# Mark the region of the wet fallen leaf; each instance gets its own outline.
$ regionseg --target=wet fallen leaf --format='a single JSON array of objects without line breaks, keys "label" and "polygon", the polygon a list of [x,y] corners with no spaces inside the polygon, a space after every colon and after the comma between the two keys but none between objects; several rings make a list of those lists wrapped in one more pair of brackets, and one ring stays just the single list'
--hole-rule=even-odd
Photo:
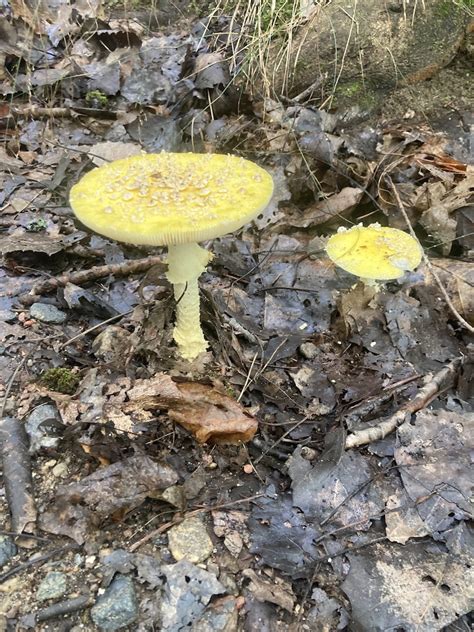
[{"label": "wet fallen leaf", "polygon": [[352,619],[356,630],[379,630],[402,629],[420,632],[431,632],[442,629],[472,608],[472,590],[473,580],[472,561],[466,552],[461,556],[452,556],[433,544],[409,543],[404,545],[394,544],[376,544],[358,553],[348,553],[350,571],[342,586],[352,604]]},{"label": "wet fallen leaf", "polygon": [[149,380],[138,380],[135,385],[128,393],[130,402],[124,405],[123,412],[129,413],[141,410],[166,410],[170,418],[194,434],[197,440],[202,443],[207,442],[225,444],[232,444],[249,441],[253,438],[257,429],[257,421],[238,402],[226,395],[220,387],[194,382],[176,382],[166,374],[159,374]]},{"label": "wet fallen leaf", "polygon": [[416,503],[417,510],[427,529],[439,540],[443,532],[452,527],[458,519],[468,519],[470,511],[470,493],[472,482],[469,448],[473,444],[474,432],[474,414],[468,412],[461,414],[444,410],[438,411],[420,410],[414,419],[404,423],[399,427],[395,459],[400,471],[404,487],[411,501]]},{"label": "wet fallen leaf", "polygon": [[52,507],[42,515],[41,527],[50,533],[66,535],[76,540],[79,544],[83,543],[91,528],[98,526],[110,518],[121,519],[126,513],[142,504],[146,498],[160,498],[162,491],[176,483],[179,477],[166,462],[156,462],[144,455],[137,455],[98,470],[80,481],[59,487]]},{"label": "wet fallen leaf", "polygon": [[390,541],[405,544],[410,538],[421,537],[430,534],[419,514],[414,503],[409,498],[404,489],[398,489],[396,493],[388,497],[386,501],[386,512],[385,517],[387,537]]},{"label": "wet fallen leaf", "polygon": [[293,578],[310,577],[314,567],[313,559],[318,556],[316,546],[314,542],[319,533],[305,518],[304,513],[294,506],[290,494],[275,494],[275,489],[271,486],[267,491],[267,496],[258,499],[254,504],[248,523],[251,536],[251,551],[259,556],[266,565],[276,568]]},{"label": "wet fallen leaf", "polygon": [[313,465],[302,457],[300,447],[296,449],[289,463],[289,473],[292,480],[293,498],[293,503],[303,511],[306,517],[315,516],[318,520],[326,518],[337,508],[339,509],[331,521],[332,526],[345,527],[356,523],[358,530],[369,530],[371,523],[371,515],[376,515],[382,508],[381,499],[376,489],[368,486],[355,493],[366,482],[370,480],[371,474],[368,459],[353,451],[345,452],[339,460],[337,446],[335,447],[336,458],[320,459]]}]

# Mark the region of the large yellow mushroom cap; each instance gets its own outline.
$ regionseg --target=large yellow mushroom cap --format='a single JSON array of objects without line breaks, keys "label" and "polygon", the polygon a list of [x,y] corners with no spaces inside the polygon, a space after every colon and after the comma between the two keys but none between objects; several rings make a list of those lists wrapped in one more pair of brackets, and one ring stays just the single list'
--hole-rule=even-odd
[{"label": "large yellow mushroom cap", "polygon": [[349,272],[364,279],[387,280],[400,278],[407,271],[413,270],[419,265],[422,255],[421,247],[415,239],[408,234],[400,230],[388,227],[383,227],[377,224],[373,224],[367,227],[355,226],[348,230],[341,230],[329,239],[326,248],[327,254],[336,265]]},{"label": "large yellow mushroom cap", "polygon": [[136,244],[155,245],[168,245],[202,241],[234,231],[258,215],[267,206],[273,191],[273,180],[266,171],[250,161],[231,155],[183,153],[140,154],[115,161],[90,171],[70,191],[70,203],[77,217],[88,227],[101,234],[117,240]]}]

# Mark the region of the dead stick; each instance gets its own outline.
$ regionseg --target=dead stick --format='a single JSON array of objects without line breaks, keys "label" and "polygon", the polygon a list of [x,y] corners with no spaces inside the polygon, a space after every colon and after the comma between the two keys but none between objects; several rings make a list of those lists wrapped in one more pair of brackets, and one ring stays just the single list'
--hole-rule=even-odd
[{"label": "dead stick", "polygon": [[34,557],[23,563],[13,567],[1,574],[0,575],[0,584],[1,584],[13,576],[33,566],[41,565],[53,558],[71,551],[78,551],[81,547],[76,543],[74,544],[68,544],[61,548],[52,550],[38,557]]},{"label": "dead stick", "polygon": [[45,280],[34,284],[29,293],[21,296],[19,300],[23,305],[28,306],[35,302],[39,296],[53,291],[59,287],[63,287],[68,283],[73,283],[78,285],[111,275],[118,276],[126,276],[143,272],[155,265],[163,264],[163,256],[159,255],[117,264],[112,264],[93,267],[87,270],[81,270],[63,274],[57,277]]},{"label": "dead stick", "polygon": [[367,444],[384,438],[398,427],[411,414],[420,410],[428,404],[431,400],[439,395],[443,387],[454,382],[455,377],[463,362],[462,358],[456,358],[450,362],[447,366],[434,375],[430,374],[424,378],[425,384],[418,392],[413,399],[407,402],[395,413],[375,426],[354,432],[347,437],[345,447],[348,449]]},{"label": "dead stick", "polygon": [[[452,302],[439,276],[424,251],[420,243],[423,261],[430,271],[449,308],[460,324],[473,334],[474,332],[474,327],[469,324],[458,311]],[[404,218],[411,236],[419,243],[419,241],[409,219],[402,201],[394,184],[389,176],[388,180],[392,189],[400,211]]]},{"label": "dead stick", "polygon": [[34,624],[45,621],[64,615],[70,614],[86,608],[94,604],[94,600],[90,594],[85,594],[78,597],[56,603],[25,616]]},{"label": "dead stick", "polygon": [[0,451],[2,459],[6,495],[11,515],[12,530],[17,534],[34,530],[37,516],[34,498],[28,440],[24,426],[18,419],[11,417],[2,417],[0,421]]},{"label": "dead stick", "polygon": [[[35,119],[52,117],[61,118],[76,118],[80,115],[89,115],[91,114],[90,110],[94,110],[94,108],[86,107],[45,107],[29,104],[22,106],[13,106],[10,110],[10,115],[4,118],[11,118],[23,116],[27,116]],[[115,117],[127,113],[124,111],[117,111],[103,110],[104,115],[108,115],[108,119],[113,116]]]}]

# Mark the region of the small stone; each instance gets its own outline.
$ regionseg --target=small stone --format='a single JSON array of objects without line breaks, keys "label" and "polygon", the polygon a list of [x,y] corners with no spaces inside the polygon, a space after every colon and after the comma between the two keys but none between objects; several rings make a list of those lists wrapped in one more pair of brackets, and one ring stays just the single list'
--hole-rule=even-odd
[{"label": "small stone", "polygon": [[17,552],[17,548],[12,539],[8,536],[0,535],[0,568],[4,566],[11,558],[15,556]]},{"label": "small stone", "polygon": [[[61,418],[56,407],[50,404],[46,403],[38,406],[29,414],[25,424],[25,428],[30,440],[30,453],[37,453],[41,448],[47,448],[56,447],[59,443],[62,425]],[[50,460],[44,466],[50,468],[56,465],[56,460]],[[49,465],[50,461],[53,464]]]},{"label": "small stone", "polygon": [[16,320],[17,316],[18,315],[14,312],[10,310],[0,310],[0,321],[8,323],[12,323]]},{"label": "small stone", "polygon": [[56,478],[61,478],[67,475],[68,471],[68,468],[65,462],[60,462],[52,468],[51,472],[52,472],[53,476],[58,477]]},{"label": "small stone", "polygon": [[98,598],[91,610],[91,616],[93,621],[101,630],[110,631],[114,631],[131,624],[135,621],[138,615],[138,603],[133,583],[129,577],[117,574],[114,579],[103,594]]},{"label": "small stone", "polygon": [[62,311],[53,305],[46,304],[40,303],[34,303],[30,309],[30,316],[36,320],[46,323],[53,324],[61,324],[66,321],[67,315]]},{"label": "small stone", "polygon": [[41,582],[36,593],[36,597],[37,601],[44,601],[58,598],[65,594],[67,590],[67,584],[66,575],[63,573],[55,571],[50,571]]},{"label": "small stone", "polygon": [[85,567],[88,569],[90,569],[94,567],[97,561],[97,557],[94,555],[90,555],[85,558]]},{"label": "small stone", "polygon": [[175,560],[179,561],[183,559],[195,564],[203,562],[211,555],[213,548],[213,544],[202,521],[197,517],[192,517],[185,520],[180,524],[170,529],[168,535],[169,548]]},{"label": "small stone", "polygon": [[300,352],[304,358],[309,359],[313,359],[316,357],[318,348],[317,347],[314,343],[308,342],[306,342],[301,344],[299,348]]}]

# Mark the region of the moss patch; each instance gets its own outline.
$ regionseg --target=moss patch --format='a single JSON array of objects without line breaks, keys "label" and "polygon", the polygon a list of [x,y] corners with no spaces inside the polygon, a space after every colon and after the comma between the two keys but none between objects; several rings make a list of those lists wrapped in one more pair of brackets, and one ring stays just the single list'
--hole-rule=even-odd
[{"label": "moss patch", "polygon": [[80,381],[80,377],[69,369],[65,368],[51,368],[44,372],[40,379],[40,383],[47,388],[51,390],[66,394],[73,394],[77,388]]}]

